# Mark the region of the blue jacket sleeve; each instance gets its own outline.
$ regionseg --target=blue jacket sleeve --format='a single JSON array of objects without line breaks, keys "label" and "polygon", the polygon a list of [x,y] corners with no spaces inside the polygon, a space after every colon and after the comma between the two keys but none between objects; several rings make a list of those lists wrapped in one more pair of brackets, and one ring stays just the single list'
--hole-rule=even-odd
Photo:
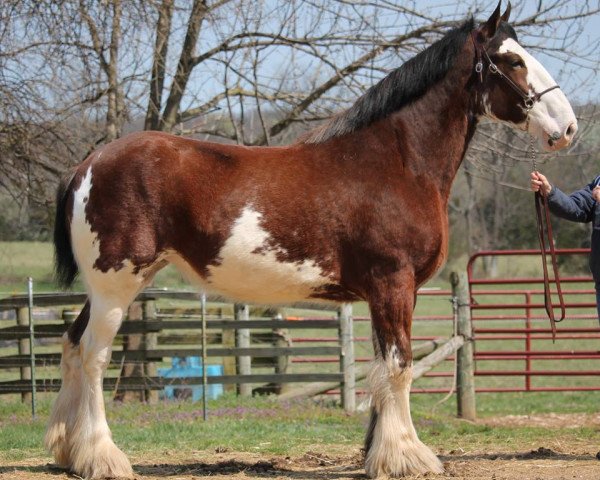
[{"label": "blue jacket sleeve", "polygon": [[593,218],[594,207],[596,203],[592,196],[592,191],[598,180],[598,176],[593,182],[589,184],[584,188],[567,195],[554,185],[548,197],[548,201],[551,212],[560,217],[569,220],[577,222],[590,222]]}]

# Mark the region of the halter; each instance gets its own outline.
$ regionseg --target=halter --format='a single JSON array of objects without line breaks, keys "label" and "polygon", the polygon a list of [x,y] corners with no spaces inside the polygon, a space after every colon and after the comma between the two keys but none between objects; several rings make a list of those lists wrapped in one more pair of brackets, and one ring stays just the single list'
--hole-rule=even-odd
[{"label": "halter", "polygon": [[561,89],[558,84],[548,88],[539,93],[535,92],[526,92],[509,77],[503,73],[491,59],[485,48],[475,39],[475,31],[471,32],[471,36],[477,56],[477,62],[475,66],[475,71],[479,74],[480,80],[483,84],[483,60],[487,60],[489,72],[498,76],[508,84],[522,99],[527,113],[532,109],[535,103],[539,102],[542,96],[555,89]]},{"label": "halter", "polygon": [[[553,341],[555,341],[556,333],[556,323],[563,321],[566,315],[566,310],[561,287],[553,239],[553,235],[547,198],[541,191],[535,193],[535,206],[539,244],[542,260],[544,279],[544,304],[546,312],[550,320]],[[526,130],[529,134],[529,114],[535,103],[539,102],[542,96],[555,89],[560,89],[559,85],[555,85],[540,92],[526,92],[509,77],[503,73],[491,59],[486,50],[475,38],[475,30],[471,35],[477,57],[475,68],[483,85],[483,60],[487,61],[489,73],[500,76],[522,99],[526,113]],[[546,242],[549,250],[561,313],[560,319],[556,319],[552,302],[552,295],[546,257],[547,248]],[[529,153],[533,163],[533,169],[537,172],[535,149],[533,136],[530,135],[530,144]]]}]

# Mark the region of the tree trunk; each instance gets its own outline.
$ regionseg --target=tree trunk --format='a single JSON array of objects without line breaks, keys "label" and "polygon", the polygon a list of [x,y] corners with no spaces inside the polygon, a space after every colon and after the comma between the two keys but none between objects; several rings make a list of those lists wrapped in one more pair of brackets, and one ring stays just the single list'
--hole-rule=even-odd
[{"label": "tree trunk", "polygon": [[192,9],[187,26],[187,30],[182,49],[177,69],[166,104],[161,124],[160,129],[164,131],[171,131],[177,120],[181,100],[185,91],[188,80],[195,65],[192,61],[202,22],[207,11],[206,0],[195,0]]},{"label": "tree trunk", "polygon": [[109,142],[121,136],[123,123],[122,112],[124,103],[119,85],[118,62],[119,46],[121,34],[121,4],[120,0],[112,0],[112,5],[113,13],[110,52],[110,58],[107,66],[108,88],[108,105],[107,112],[106,141]]},{"label": "tree trunk", "polygon": [[[132,362],[130,363],[124,363],[121,370],[120,378],[135,377],[144,377],[143,363],[139,362]],[[143,343],[143,336],[140,334],[130,334],[123,337],[123,351],[132,350],[141,350]],[[144,391],[134,391],[118,390],[114,396],[114,401],[144,401]],[[138,320],[142,320],[143,316],[142,306],[141,302],[135,302],[130,305],[125,321]]]},{"label": "tree trunk", "polygon": [[144,127],[145,130],[158,130],[160,125],[160,116],[162,101],[162,93],[164,85],[168,47],[173,9],[173,0],[163,0],[159,10],[159,16],[156,28],[156,37],[153,58],[152,74],[150,84],[149,100]]}]

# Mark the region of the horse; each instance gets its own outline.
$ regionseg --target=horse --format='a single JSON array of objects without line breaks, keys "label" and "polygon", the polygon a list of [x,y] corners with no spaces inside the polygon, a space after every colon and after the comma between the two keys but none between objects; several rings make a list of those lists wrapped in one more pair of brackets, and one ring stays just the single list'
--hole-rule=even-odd
[{"label": "horse", "polygon": [[409,397],[412,378],[411,324],[417,289],[440,268],[447,254],[448,232],[447,207],[451,186],[479,120],[485,117],[531,133],[548,152],[569,146],[577,129],[577,120],[567,99],[545,68],[519,44],[515,30],[509,25],[510,3],[501,15],[501,2],[487,20],[477,25],[471,17],[389,74],[346,109],[287,147],[253,147],[219,144],[150,131],[134,133],[100,147],[75,168],[58,189],[54,238],[57,278],[68,287],[80,272],[89,297],[79,316],[63,336],[62,383],[49,420],[44,443],[60,465],[85,478],[133,477],[132,467],[125,454],[113,442],[104,409],[102,379],[111,355],[111,345],[130,303],[164,265],[174,264],[185,277],[205,290],[239,301],[275,304],[305,300],[329,302],[367,301],[370,308],[375,356],[369,377],[372,400],[370,420],[365,441],[365,471],[371,478],[442,472],[444,467],[434,453],[419,440],[411,419]]}]

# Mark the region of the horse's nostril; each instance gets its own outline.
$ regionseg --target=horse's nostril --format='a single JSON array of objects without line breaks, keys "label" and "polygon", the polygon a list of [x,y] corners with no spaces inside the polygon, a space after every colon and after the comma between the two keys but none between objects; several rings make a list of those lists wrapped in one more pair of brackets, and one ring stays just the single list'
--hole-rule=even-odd
[{"label": "horse's nostril", "polygon": [[577,129],[577,127],[573,123],[569,125],[566,131],[565,135],[567,138],[571,138],[575,133]]}]

